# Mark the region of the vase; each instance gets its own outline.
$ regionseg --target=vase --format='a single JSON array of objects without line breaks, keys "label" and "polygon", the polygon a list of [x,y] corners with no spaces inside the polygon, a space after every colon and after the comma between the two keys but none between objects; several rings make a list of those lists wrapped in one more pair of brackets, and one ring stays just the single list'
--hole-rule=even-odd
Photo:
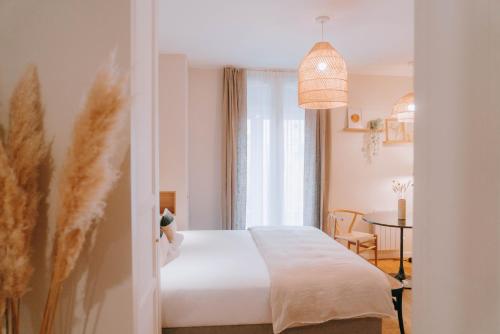
[{"label": "vase", "polygon": [[399,199],[398,202],[398,219],[406,219],[406,200],[404,199]]}]

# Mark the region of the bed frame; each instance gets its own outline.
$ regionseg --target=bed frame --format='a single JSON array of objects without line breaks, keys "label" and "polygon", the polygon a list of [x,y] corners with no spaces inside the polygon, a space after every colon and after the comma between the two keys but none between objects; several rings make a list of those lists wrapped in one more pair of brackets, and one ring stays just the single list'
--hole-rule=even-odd
[{"label": "bed frame", "polygon": [[159,204],[160,212],[158,213],[162,214],[165,208],[168,208],[171,213],[175,215],[176,213],[176,192],[174,191],[161,191],[159,194]]},{"label": "bed frame", "polygon": [[[284,334],[382,334],[382,322],[380,318],[355,318],[357,319],[334,320],[320,324],[300,327],[290,328],[282,332]],[[223,326],[192,327],[172,328],[162,328],[162,334],[273,334],[272,324],[261,324],[259,325],[245,325]]]}]

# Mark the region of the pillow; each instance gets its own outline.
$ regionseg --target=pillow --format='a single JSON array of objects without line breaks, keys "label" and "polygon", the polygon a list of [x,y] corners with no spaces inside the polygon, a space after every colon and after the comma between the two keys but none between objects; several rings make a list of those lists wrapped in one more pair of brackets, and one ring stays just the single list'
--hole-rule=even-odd
[{"label": "pillow", "polygon": [[184,236],[182,234],[175,232],[173,242],[170,243],[169,251],[167,256],[166,263],[164,264],[168,263],[178,257],[180,253],[180,246],[183,240]]},{"label": "pillow", "polygon": [[166,208],[160,218],[160,263],[162,267],[174,259],[179,256],[180,250],[180,246],[184,238],[182,234],[177,232],[177,227],[174,218],[173,214]]},{"label": "pillow", "polygon": [[174,240],[176,232],[177,234],[177,229],[175,221],[174,221],[167,226],[162,226],[160,229],[167,237],[170,243],[171,241],[171,244]]},{"label": "pillow", "polygon": [[164,266],[179,256],[180,252],[180,245],[184,239],[183,235],[179,233],[175,233],[174,240],[172,243],[168,241],[166,235],[160,238],[160,266],[162,267]]},{"label": "pillow", "polygon": [[175,232],[173,236],[173,239],[170,246],[172,251],[178,251],[184,238],[183,234],[176,232]]},{"label": "pillow", "polygon": [[174,220],[174,215],[170,212],[168,208],[165,208],[162,214],[162,218],[165,219],[165,224],[161,226],[166,226],[173,222]]},{"label": "pillow", "polygon": [[160,266],[162,267],[168,263],[168,259],[170,251],[171,245],[166,236],[167,235],[163,235],[160,239],[159,244],[160,262]]},{"label": "pillow", "polygon": [[179,256],[180,252],[179,249],[176,249],[170,248],[165,264],[167,264]]},{"label": "pillow", "polygon": [[[166,208],[165,208],[160,218],[160,227],[161,231],[160,232],[160,236],[167,232],[163,228],[168,226],[174,222],[174,217],[172,213]],[[169,238],[170,241],[171,237],[171,235]]]}]

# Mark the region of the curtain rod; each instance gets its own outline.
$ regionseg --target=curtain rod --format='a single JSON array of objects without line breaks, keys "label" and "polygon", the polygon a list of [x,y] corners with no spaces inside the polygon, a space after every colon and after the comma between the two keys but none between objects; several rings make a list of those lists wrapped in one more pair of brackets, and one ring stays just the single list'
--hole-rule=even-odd
[{"label": "curtain rod", "polygon": [[243,68],[250,71],[271,72],[282,72],[293,73],[297,73],[297,70],[283,69],[278,69],[260,68]]},{"label": "curtain rod", "polygon": [[270,68],[254,67],[243,67],[228,65],[226,65],[222,68],[230,67],[242,69],[251,71],[270,72],[282,72],[293,73],[297,73],[297,70],[287,69],[274,69]]}]

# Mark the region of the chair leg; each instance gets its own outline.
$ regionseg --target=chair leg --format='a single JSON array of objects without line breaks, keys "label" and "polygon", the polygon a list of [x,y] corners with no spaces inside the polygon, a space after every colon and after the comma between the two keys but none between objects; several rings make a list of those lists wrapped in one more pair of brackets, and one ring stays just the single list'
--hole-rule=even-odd
[{"label": "chair leg", "polygon": [[378,266],[378,238],[376,234],[375,236],[375,246],[374,251],[375,255],[374,253],[375,261],[375,266]]},{"label": "chair leg", "polygon": [[356,253],[359,254],[360,254],[360,242],[358,241],[356,241]]},{"label": "chair leg", "polygon": [[349,251],[350,249],[350,243],[348,240],[346,246]]}]

